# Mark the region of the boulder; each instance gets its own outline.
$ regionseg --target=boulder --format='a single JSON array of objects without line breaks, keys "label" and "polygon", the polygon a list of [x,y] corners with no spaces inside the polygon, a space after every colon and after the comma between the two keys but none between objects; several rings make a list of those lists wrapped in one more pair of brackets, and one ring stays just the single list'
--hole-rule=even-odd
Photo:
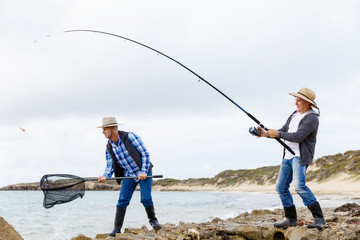
[{"label": "boulder", "polygon": [[71,240],[92,240],[92,238],[90,238],[82,234],[80,234],[76,237],[71,238]]},{"label": "boulder", "polygon": [[4,218],[0,217],[0,240],[24,240],[18,232],[7,222]]}]

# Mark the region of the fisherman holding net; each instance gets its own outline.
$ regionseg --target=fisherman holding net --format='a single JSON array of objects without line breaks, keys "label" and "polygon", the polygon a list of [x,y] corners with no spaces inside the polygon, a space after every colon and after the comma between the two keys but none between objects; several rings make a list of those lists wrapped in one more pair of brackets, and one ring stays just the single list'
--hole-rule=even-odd
[{"label": "fisherman holding net", "polygon": [[[151,194],[152,182],[152,178],[146,178],[152,175],[152,168],[153,166],[149,158],[149,154],[140,137],[131,132],[118,131],[118,124],[115,117],[108,117],[102,119],[102,126],[98,126],[103,129],[103,133],[105,138],[109,139],[106,148],[106,168],[104,174],[98,177],[98,182],[103,183],[115,173],[115,177],[137,177],[137,179],[123,179],[122,182],[118,201],[117,205],[113,231],[108,235],[113,237],[118,233],[120,233],[123,223],[127,207],[138,184],[140,185],[141,202],[145,208],[151,226],[156,230],[161,228],[160,224],[155,216],[155,212]],[[122,180],[117,180],[118,184],[120,184]]]}]

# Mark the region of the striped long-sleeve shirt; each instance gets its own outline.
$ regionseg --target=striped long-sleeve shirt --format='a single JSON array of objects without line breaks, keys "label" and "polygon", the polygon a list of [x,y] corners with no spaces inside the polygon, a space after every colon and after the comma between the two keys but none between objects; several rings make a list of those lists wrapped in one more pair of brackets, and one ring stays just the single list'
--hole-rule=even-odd
[{"label": "striped long-sleeve shirt", "polygon": [[[150,158],[149,154],[140,137],[130,131],[128,135],[131,144],[138,150],[142,157],[142,167],[140,170],[139,168],[126,149],[124,144],[119,136],[117,143],[110,141],[116,160],[120,167],[124,169],[124,176],[131,177],[137,177],[141,173],[147,173],[149,169],[150,165]],[[103,176],[109,178],[113,175],[114,171],[112,164],[112,158],[110,154],[106,148],[106,168]]]}]

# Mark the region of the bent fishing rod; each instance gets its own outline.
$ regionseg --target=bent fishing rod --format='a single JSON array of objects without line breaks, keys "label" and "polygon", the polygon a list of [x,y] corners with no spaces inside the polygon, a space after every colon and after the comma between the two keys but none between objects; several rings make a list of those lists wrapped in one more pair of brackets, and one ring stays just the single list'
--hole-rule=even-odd
[{"label": "bent fishing rod", "polygon": [[[241,110],[250,118],[255,122],[263,129],[267,131],[269,129],[266,127],[256,118],[239,105],[229,97],[213,85],[198,74],[183,64],[171,57],[149,46],[139,42],[126,37],[111,33],[102,31],[94,30],[85,30],[81,29],[83,30],[67,30],[63,32],[65,33],[82,32],[87,32],[94,33],[103,34],[123,39],[134,43],[149,49],[169,59],[178,64],[196,76],[215,90]],[[295,155],[294,151],[285,143],[278,137],[275,138],[276,142],[277,141],[285,148],[290,152]],[[254,135],[258,135],[259,134],[254,134],[251,130],[250,133]]]}]

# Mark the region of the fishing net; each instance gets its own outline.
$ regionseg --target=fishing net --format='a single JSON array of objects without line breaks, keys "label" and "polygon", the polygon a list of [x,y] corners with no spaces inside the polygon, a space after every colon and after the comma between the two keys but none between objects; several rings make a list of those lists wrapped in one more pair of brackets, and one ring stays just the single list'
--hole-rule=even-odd
[{"label": "fishing net", "polygon": [[57,204],[61,204],[69,202],[74,200],[79,197],[82,198],[85,193],[85,179],[80,177],[67,174],[47,174],[49,175],[44,175],[40,181],[40,187],[44,194],[43,206],[47,209],[52,207]]}]

